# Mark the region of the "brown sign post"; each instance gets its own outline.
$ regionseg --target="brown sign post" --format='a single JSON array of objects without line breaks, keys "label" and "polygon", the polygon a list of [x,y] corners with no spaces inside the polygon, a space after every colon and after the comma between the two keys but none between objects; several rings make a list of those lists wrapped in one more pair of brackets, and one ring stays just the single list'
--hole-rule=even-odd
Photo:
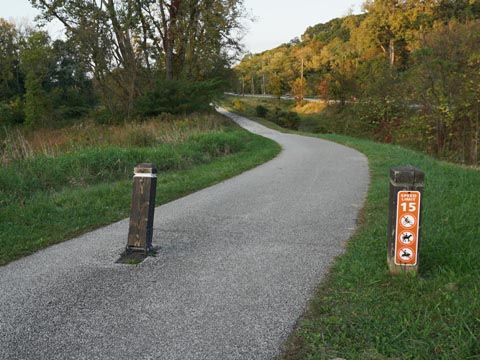
[{"label": "brown sign post", "polygon": [[128,236],[127,251],[143,251],[145,254],[152,249],[153,223],[155,205],[155,201],[157,178],[157,170],[154,164],[140,164],[134,167],[134,177],[130,224]]},{"label": "brown sign post", "polygon": [[390,168],[390,188],[389,211],[389,230],[387,260],[391,274],[406,273],[417,273],[419,268],[419,252],[421,221],[422,197],[424,186],[425,175],[423,171],[410,165]]}]

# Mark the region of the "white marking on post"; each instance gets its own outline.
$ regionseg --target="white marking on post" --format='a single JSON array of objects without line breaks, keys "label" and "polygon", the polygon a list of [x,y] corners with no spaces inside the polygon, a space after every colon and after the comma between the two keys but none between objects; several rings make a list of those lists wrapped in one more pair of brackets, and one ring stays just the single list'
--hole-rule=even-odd
[{"label": "white marking on post", "polygon": [[157,174],[145,173],[138,173],[140,174],[136,174],[135,173],[134,178],[157,178]]}]

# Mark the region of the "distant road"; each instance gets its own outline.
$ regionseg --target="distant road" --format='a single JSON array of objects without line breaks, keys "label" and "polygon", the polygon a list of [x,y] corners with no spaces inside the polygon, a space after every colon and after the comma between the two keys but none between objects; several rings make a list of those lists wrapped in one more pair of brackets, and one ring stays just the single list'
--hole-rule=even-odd
[{"label": "distant road", "polygon": [[[260,94],[253,95],[249,94],[238,94],[230,92],[225,92],[226,95],[235,96],[245,97],[258,98],[268,98],[277,99],[278,97],[273,95],[265,94],[266,95]],[[304,101],[313,102],[322,102],[331,104],[335,103],[339,103],[339,101],[337,100],[324,100],[316,98],[312,98],[304,97],[303,99]],[[294,97],[288,95],[284,95],[279,98],[285,100],[294,100]]]},{"label": "distant road", "polygon": [[[244,97],[257,98],[271,98],[275,99],[279,97],[267,94],[260,94],[256,95],[246,94],[243,95],[229,92],[225,92],[224,95]],[[309,102],[318,102],[332,104],[336,104],[340,103],[340,100],[326,100],[315,98],[310,98],[306,97],[302,100]],[[412,103],[412,104],[402,103],[403,106],[411,109],[420,110],[424,108],[424,105]],[[344,103],[351,104],[358,104],[362,103],[365,104],[369,101],[362,101],[356,100],[354,101],[347,101]],[[294,98],[288,95],[280,96],[280,99],[287,100],[294,100]]]},{"label": "distant road", "polygon": [[157,255],[136,266],[114,264],[126,244],[128,219],[49,248],[0,268],[0,359],[183,359],[272,359],[279,354],[283,343],[306,308],[307,302],[337,256],[343,252],[344,242],[353,234],[369,181],[367,159],[355,150],[320,139],[280,133],[219,109],[248,130],[279,142],[284,151],[274,160],[234,178],[157,208],[155,216],[154,245],[161,247]]}]

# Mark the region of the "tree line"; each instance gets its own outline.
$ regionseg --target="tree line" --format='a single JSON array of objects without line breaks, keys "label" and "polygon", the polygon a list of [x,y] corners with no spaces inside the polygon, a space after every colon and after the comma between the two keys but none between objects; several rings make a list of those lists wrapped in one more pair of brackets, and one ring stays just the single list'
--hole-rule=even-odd
[{"label": "tree line", "polygon": [[356,105],[347,104],[379,140],[387,142],[408,142],[418,148],[440,156],[467,163],[478,164],[478,152],[480,103],[480,0],[366,0],[361,15],[352,15],[309,27],[301,38],[259,54],[247,54],[236,68],[236,73],[231,82],[232,90],[241,93],[267,93],[279,96],[289,93],[301,100],[305,95],[337,100],[341,107],[350,102],[359,100]]},{"label": "tree line", "polygon": [[47,33],[37,28],[20,28],[0,18],[0,123],[24,123],[30,126],[38,126],[67,117],[81,116],[92,112],[99,118],[126,118],[140,114],[150,115],[165,111],[174,112],[190,111],[202,106],[211,94],[219,89],[215,79],[224,79],[229,71],[232,59],[240,50],[239,36],[242,18],[245,13],[242,0],[76,0],[68,1],[46,0],[30,0],[33,6],[41,11],[40,23],[45,23],[55,19],[61,22],[65,29],[65,38],[53,41]]}]

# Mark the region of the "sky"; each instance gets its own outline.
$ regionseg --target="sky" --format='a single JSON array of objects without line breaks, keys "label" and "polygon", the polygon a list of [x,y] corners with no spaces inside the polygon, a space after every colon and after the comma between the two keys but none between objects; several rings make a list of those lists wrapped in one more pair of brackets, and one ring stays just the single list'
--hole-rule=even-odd
[{"label": "sky", "polygon": [[257,53],[266,50],[271,49],[302,35],[308,27],[347,15],[350,9],[355,13],[360,13],[362,4],[365,0],[245,0],[245,6],[255,17],[256,21],[248,25],[249,33],[245,36],[244,41],[247,50],[253,53]]},{"label": "sky", "polygon": [[[39,11],[33,8],[31,4],[28,0],[0,0],[0,18],[4,18],[10,21],[13,21],[17,24],[29,23],[33,23],[35,18],[39,13]],[[62,27],[58,21],[54,23],[50,24],[47,28],[51,36],[55,39],[62,36],[63,32]]]},{"label": "sky", "polygon": [[[255,22],[246,22],[248,32],[244,38],[245,50],[253,53],[257,53],[266,50],[271,49],[302,35],[307,27],[326,22],[334,18],[345,16],[351,11],[358,14],[364,0],[244,0],[246,9],[255,18]],[[39,12],[32,7],[28,0],[0,0],[0,17],[17,22],[32,21]],[[61,27],[57,24],[53,24],[47,27],[53,38],[58,38],[62,34]]]}]

